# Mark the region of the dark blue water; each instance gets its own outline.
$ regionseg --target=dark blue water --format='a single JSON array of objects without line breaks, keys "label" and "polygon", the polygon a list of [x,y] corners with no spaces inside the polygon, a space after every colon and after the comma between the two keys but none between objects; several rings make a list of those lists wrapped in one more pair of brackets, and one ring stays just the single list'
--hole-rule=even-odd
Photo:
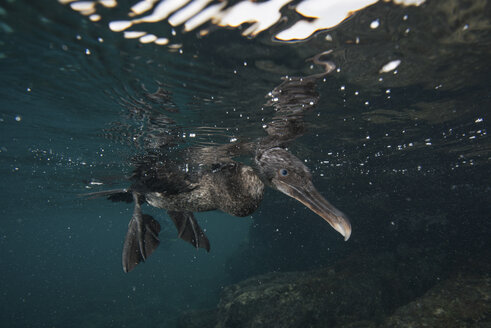
[{"label": "dark blue water", "polygon": [[[264,273],[320,270],[354,258],[379,258],[389,253],[390,265],[404,267],[395,288],[401,292],[385,303],[384,317],[363,317],[375,327],[395,311],[451,277],[470,272],[484,279],[490,271],[491,144],[488,132],[491,104],[490,90],[491,26],[488,1],[430,1],[415,8],[380,2],[361,11],[344,23],[300,42],[277,42],[271,38],[290,23],[283,21],[252,39],[241,35],[247,24],[237,29],[208,25],[211,34],[184,33],[177,27],[174,34],[166,21],[145,24],[144,29],[169,37],[171,44],[181,44],[178,48],[142,43],[109,30],[108,22],[123,19],[133,2],[120,1],[116,8],[97,7],[102,19],[95,22],[57,1],[0,1],[0,206],[0,321],[2,327],[174,327],[193,310],[215,310],[224,287]],[[323,71],[307,59],[332,48],[329,58],[339,70],[315,81],[319,103],[304,115],[308,131],[288,146],[312,171],[314,184],[321,194],[350,217],[353,233],[347,242],[320,218],[299,203],[269,188],[259,209],[250,217],[238,218],[216,211],[195,214],[213,246],[210,253],[196,250],[176,237],[175,229],[165,212],[145,205],[145,211],[161,222],[161,245],[148,261],[127,274],[121,270],[121,251],[133,205],[79,197],[83,193],[129,186],[127,179],[133,168],[132,158],[157,148],[171,157],[189,147],[217,147],[237,140],[255,140],[266,135],[262,126],[271,121],[276,111],[266,104],[268,93],[281,83],[281,76],[306,76]],[[364,267],[346,265],[353,272],[379,272],[380,262],[367,262]],[[470,316],[468,328],[475,322],[490,322],[489,300],[480,316]],[[381,66],[393,60],[402,61],[395,71],[380,73]],[[294,21],[299,18],[286,9],[281,12]],[[296,326],[324,326],[316,321]],[[370,23],[378,19],[380,27],[370,29]],[[463,327],[456,318],[453,327]]]}]

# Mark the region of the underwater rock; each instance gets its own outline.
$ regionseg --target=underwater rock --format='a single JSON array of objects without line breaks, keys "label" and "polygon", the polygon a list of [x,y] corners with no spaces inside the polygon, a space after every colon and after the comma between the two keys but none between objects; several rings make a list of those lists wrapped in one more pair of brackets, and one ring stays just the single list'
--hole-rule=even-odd
[{"label": "underwater rock", "polygon": [[400,308],[388,319],[383,326],[385,328],[414,328],[425,327],[442,328],[491,327],[491,277],[487,276],[478,277],[466,276],[457,276],[459,277],[447,280],[435,286],[423,296]]},{"label": "underwater rock", "polygon": [[225,288],[219,303],[216,328],[263,327],[375,327],[398,307],[420,296],[438,281],[437,277],[441,274],[443,258],[438,256],[436,251],[431,252],[434,256],[430,257],[420,251],[408,249],[402,252],[379,254],[358,254],[338,263],[330,268],[305,272],[271,273],[253,277]]},{"label": "underwater rock", "polygon": [[337,275],[334,271],[326,270],[303,273],[272,273],[252,278],[226,288],[219,304],[217,328],[248,327],[328,327],[350,322],[355,320],[383,315],[383,303],[377,290],[381,283],[372,279],[375,277],[369,277],[358,286],[343,283],[343,278]]},{"label": "underwater rock", "polygon": [[364,328],[474,327],[491,327],[491,284],[489,255],[486,251],[474,257],[449,258],[444,249],[415,248],[402,244],[391,252],[379,253],[359,253],[326,268],[302,272],[276,272],[255,276],[227,287],[223,291],[217,309],[198,312],[188,312],[181,318],[179,328],[245,328],[280,327],[284,328],[309,327]]}]

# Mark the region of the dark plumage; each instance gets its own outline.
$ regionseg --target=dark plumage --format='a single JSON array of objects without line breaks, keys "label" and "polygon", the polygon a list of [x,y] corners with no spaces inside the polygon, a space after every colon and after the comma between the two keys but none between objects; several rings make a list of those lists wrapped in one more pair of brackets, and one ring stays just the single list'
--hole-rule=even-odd
[{"label": "dark plumage", "polygon": [[[324,219],[347,240],[351,233],[351,226],[346,216],[323,198],[313,185],[310,171],[300,160],[283,147],[304,132],[303,116],[305,111],[315,105],[318,96],[315,90],[315,80],[331,71],[335,67],[331,63],[319,61],[319,56],[315,56],[313,62],[326,67],[325,73],[314,75],[304,78],[285,78],[283,83],[269,94],[275,100],[269,104],[275,107],[276,115],[266,129],[268,136],[251,143],[237,143],[221,147],[188,150],[185,154],[188,159],[175,162],[158,155],[147,156],[138,161],[131,177],[132,185],[127,189],[114,190],[92,193],[87,196],[105,196],[114,201],[133,201],[135,205],[133,216],[129,225],[123,251],[123,268],[125,272],[131,271],[139,262],[144,261],[159,245],[158,234],[161,228],[151,216],[142,214],[141,205],[145,202],[154,207],[165,209],[177,228],[179,237],[197,248],[210,249],[209,241],[194,217],[193,212],[219,210],[232,215],[241,217],[250,215],[257,209],[263,198],[265,185],[296,199]],[[232,160],[237,155],[248,155],[254,160],[251,166]]]},{"label": "dark plumage", "polygon": [[136,168],[132,177],[133,183],[129,189],[92,193],[87,196],[106,196],[110,199],[126,199],[128,195],[132,195],[135,207],[124,246],[123,255],[123,268],[125,272],[132,270],[138,263],[145,260],[159,244],[157,236],[161,227],[155,225],[153,217],[141,213],[141,205],[143,201],[154,207],[165,209],[175,224],[180,238],[191,243],[196,248],[202,247],[209,251],[210,243],[194,217],[193,212],[220,210],[231,215],[241,217],[250,215],[256,210],[263,198],[264,187],[268,186],[296,199],[323,218],[347,240],[352,232],[348,219],[320,195],[312,183],[310,171],[299,159],[281,147],[275,147],[258,152],[255,157],[255,163],[252,167],[236,161],[212,165],[191,173],[180,170],[172,163],[161,161],[150,166],[144,165]]}]

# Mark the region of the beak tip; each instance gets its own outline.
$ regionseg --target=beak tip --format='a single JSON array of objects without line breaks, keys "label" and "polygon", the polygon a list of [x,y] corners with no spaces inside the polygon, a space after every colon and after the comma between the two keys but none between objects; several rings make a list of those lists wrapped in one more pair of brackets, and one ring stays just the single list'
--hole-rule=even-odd
[{"label": "beak tip", "polygon": [[334,228],[344,237],[344,241],[348,241],[349,237],[350,238],[352,230],[351,229],[351,225],[347,219],[343,217],[342,217],[339,224]]}]

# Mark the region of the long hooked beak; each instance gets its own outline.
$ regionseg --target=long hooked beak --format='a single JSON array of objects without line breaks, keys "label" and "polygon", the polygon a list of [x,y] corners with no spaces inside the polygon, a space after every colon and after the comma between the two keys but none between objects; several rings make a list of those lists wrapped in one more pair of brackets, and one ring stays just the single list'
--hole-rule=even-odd
[{"label": "long hooked beak", "polygon": [[304,187],[295,186],[282,181],[276,181],[276,186],[278,190],[302,203],[315,213],[325,220],[337,231],[343,236],[345,241],[349,240],[351,233],[351,225],[346,215],[337,209],[332,205],[319,193],[311,182],[310,182]]}]

